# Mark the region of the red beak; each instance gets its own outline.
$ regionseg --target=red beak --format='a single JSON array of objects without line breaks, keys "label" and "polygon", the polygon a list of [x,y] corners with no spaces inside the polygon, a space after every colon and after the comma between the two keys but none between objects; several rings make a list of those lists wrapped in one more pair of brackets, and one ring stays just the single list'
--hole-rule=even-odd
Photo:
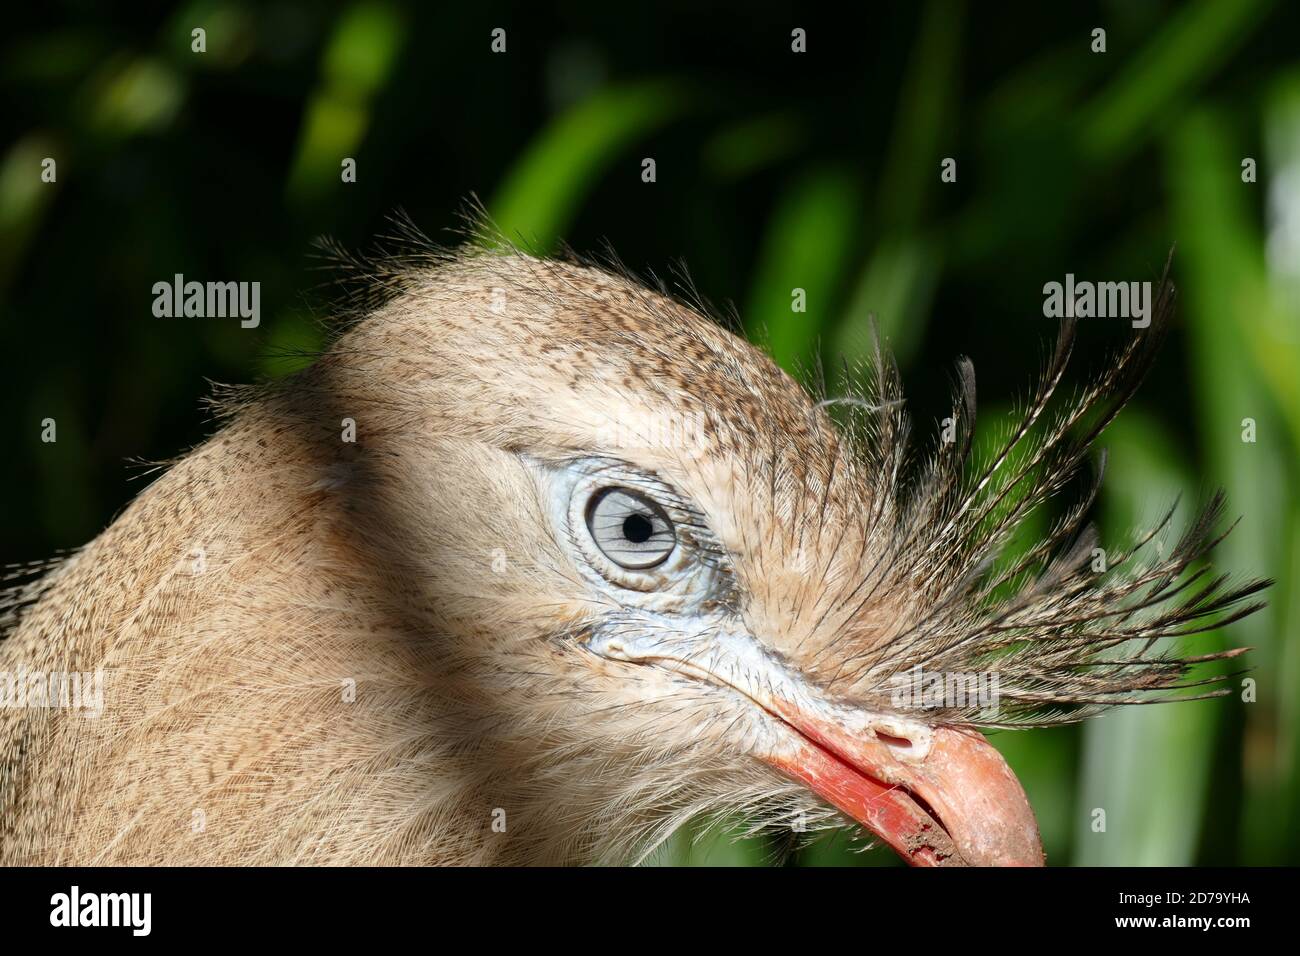
[{"label": "red beak", "polygon": [[791,751],[763,758],[780,772],[800,782],[882,839],[911,865],[1043,866],[1044,858],[1035,817],[1020,784],[1002,757],[978,732],[937,727],[908,738],[885,733],[874,725],[865,732],[850,732],[826,719],[810,716],[782,701],[776,701],[779,716],[799,734],[797,744]]},{"label": "red beak", "polygon": [[1001,756],[978,732],[931,726],[906,717],[866,712],[829,699],[778,663],[748,634],[709,632],[703,647],[686,642],[673,648],[658,633],[614,632],[590,639],[588,649],[609,659],[656,664],[739,691],[774,719],[774,740],[763,740],[752,752],[782,773],[799,782],[874,833],[912,865],[1042,866],[1044,859],[1035,817],[1021,786]]}]

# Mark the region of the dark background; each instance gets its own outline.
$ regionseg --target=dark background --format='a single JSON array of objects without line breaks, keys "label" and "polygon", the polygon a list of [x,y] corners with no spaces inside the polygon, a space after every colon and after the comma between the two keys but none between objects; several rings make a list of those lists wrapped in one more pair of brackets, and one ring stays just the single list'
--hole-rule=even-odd
[{"label": "dark background", "polygon": [[[585,253],[609,243],[632,269],[669,276],[680,259],[705,297],[729,308],[792,369],[822,360],[830,373],[861,353],[868,314],[875,312],[901,363],[920,433],[946,410],[953,359],[967,353],[977,365],[983,421],[996,428],[1027,391],[1055,325],[1043,316],[1043,283],[1065,279],[1156,280],[1172,246],[1181,306],[1169,344],[1135,403],[1106,434],[1112,464],[1098,516],[1105,537],[1120,537],[1184,494],[1183,516],[1220,484],[1243,521],[1217,557],[1234,574],[1276,577],[1269,609],[1197,645],[1249,644],[1255,698],[1132,709],[1077,728],[994,736],[1030,792],[1052,863],[1274,863],[1300,860],[1298,745],[1300,507],[1293,494],[1300,467],[1300,9],[1278,2],[970,4],[941,0],[818,17],[791,6],[561,3],[548,10],[477,3],[468,10],[381,2],[285,3],[42,4],[9,11],[0,53],[0,352],[3,356],[3,562],[33,561],[89,541],[148,480],[139,462],[168,459],[207,435],[206,381],[237,382],[286,374],[323,341],[318,321],[330,311],[313,238],[328,233],[350,249],[369,247],[399,208],[436,240],[451,241],[468,199],[478,196],[504,232],[544,249],[563,241]],[[261,327],[243,330],[236,319],[155,319],[151,286],[180,272],[190,279],[261,281]],[[722,820],[697,843],[677,839],[663,862],[759,862],[785,858],[781,834],[733,843]],[[1085,321],[1073,374],[1079,382],[1132,334],[1125,321]],[[888,852],[848,855],[842,837],[795,853],[795,862],[892,862]],[[791,288],[807,289],[808,313],[790,313]],[[340,183],[341,158],[357,159],[358,182]],[[807,29],[807,54],[791,53],[792,28]],[[40,182],[42,158],[57,159],[57,183]],[[940,183],[942,158],[957,159],[957,182]],[[492,28],[507,30],[507,52],[490,52]],[[191,52],[192,28],[207,30],[207,53]],[[57,420],[57,443],[41,442],[42,419]],[[656,159],[657,182],[641,182],[642,158]],[[1258,162],[1258,182],[1242,182],[1243,158]],[[1090,51],[1095,27],[1106,29],[1106,53]],[[1242,442],[1242,419],[1256,421],[1257,441]],[[1092,831],[1095,808],[1107,813],[1106,832]]]}]

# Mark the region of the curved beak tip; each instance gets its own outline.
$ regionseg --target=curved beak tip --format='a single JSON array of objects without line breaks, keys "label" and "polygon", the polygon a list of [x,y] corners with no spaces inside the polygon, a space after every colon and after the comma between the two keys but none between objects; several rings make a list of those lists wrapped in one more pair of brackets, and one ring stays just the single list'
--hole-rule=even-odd
[{"label": "curved beak tip", "polygon": [[951,834],[962,857],[972,865],[1014,866],[1043,866],[1045,861],[1035,814],[1015,774],[1000,753],[979,732],[937,728],[933,748],[918,772],[917,792],[937,811],[939,820]]},{"label": "curved beak tip", "polygon": [[852,733],[835,724],[788,710],[781,715],[802,737],[793,752],[766,759],[778,770],[805,785],[891,846],[905,861],[918,866],[1043,866],[1045,861],[1035,816],[1021,785],[1002,756],[976,731],[945,727],[921,728],[925,747],[899,748],[893,720],[888,735]]}]

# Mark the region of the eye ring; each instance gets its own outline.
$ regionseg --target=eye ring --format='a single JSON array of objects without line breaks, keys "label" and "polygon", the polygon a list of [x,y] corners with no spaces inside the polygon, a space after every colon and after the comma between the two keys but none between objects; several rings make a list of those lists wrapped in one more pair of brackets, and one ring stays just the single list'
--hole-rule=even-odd
[{"label": "eye ring", "polygon": [[645,494],[627,487],[614,485],[599,488],[589,498],[584,510],[586,528],[594,545],[607,560],[627,571],[644,572],[662,565],[677,548],[677,536],[675,526],[664,508]]}]

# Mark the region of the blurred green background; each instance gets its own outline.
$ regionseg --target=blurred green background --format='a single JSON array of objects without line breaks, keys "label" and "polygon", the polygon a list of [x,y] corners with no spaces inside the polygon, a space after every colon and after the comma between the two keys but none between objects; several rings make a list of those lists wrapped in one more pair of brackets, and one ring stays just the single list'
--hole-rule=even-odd
[{"label": "blurred green background", "polygon": [[[1051,864],[1299,863],[1300,618],[1300,200],[1300,8],[1260,1],[986,5],[934,0],[818,19],[793,8],[660,3],[641,11],[599,2],[562,2],[552,10],[474,4],[472,11],[364,0],[340,5],[280,3],[40,4],[7,11],[0,74],[0,352],[4,357],[4,563],[34,560],[90,540],[147,480],[129,462],[166,459],[206,435],[205,380],[240,381],[290,372],[295,350],[318,346],[321,272],[310,241],[325,232],[352,248],[367,246],[399,207],[436,239],[476,194],[508,235],[595,252],[606,239],[630,267],[666,276],[683,260],[703,296],[734,308],[790,369],[823,360],[833,385],[842,359],[861,356],[871,312],[898,354],[920,434],[945,413],[953,359],[967,353],[978,369],[982,420],[996,428],[1028,389],[1054,325],[1042,316],[1043,283],[1064,279],[1155,280],[1172,245],[1181,306],[1170,341],[1137,400],[1105,436],[1111,465],[1097,516],[1105,540],[1119,540],[1183,493],[1181,517],[1219,485],[1242,523],[1217,553],[1221,568],[1277,579],[1267,610],[1198,642],[1200,649],[1247,644],[1256,699],[1244,701],[1239,677],[1225,700],[1123,710],[1080,727],[995,735],[1037,809]],[[678,836],[654,863],[895,865],[889,851],[864,852],[843,835],[803,844],[780,832],[733,840],[734,821],[715,821]],[[154,319],[151,286],[179,272],[194,278],[262,281],[262,327],[247,331],[235,321]],[[1084,321],[1073,373],[1079,381],[1132,334],[1125,321]],[[58,443],[41,443],[40,421],[57,419]],[[790,312],[792,288],[807,290],[807,313]],[[357,182],[340,182],[342,158],[357,160]],[[807,53],[791,52],[793,28],[807,30]],[[956,182],[940,182],[943,158],[957,159]],[[57,160],[57,182],[40,181],[43,158]],[[193,28],[206,30],[206,53],[191,52]],[[1106,833],[1092,832],[1093,808],[1107,810]],[[643,158],[655,158],[657,182],[641,181]],[[495,27],[506,30],[506,52],[490,50]],[[1106,53],[1091,51],[1096,27],[1106,29]],[[1257,182],[1242,182],[1244,159],[1256,161]],[[1244,418],[1254,419],[1258,440],[1242,441]]]}]

